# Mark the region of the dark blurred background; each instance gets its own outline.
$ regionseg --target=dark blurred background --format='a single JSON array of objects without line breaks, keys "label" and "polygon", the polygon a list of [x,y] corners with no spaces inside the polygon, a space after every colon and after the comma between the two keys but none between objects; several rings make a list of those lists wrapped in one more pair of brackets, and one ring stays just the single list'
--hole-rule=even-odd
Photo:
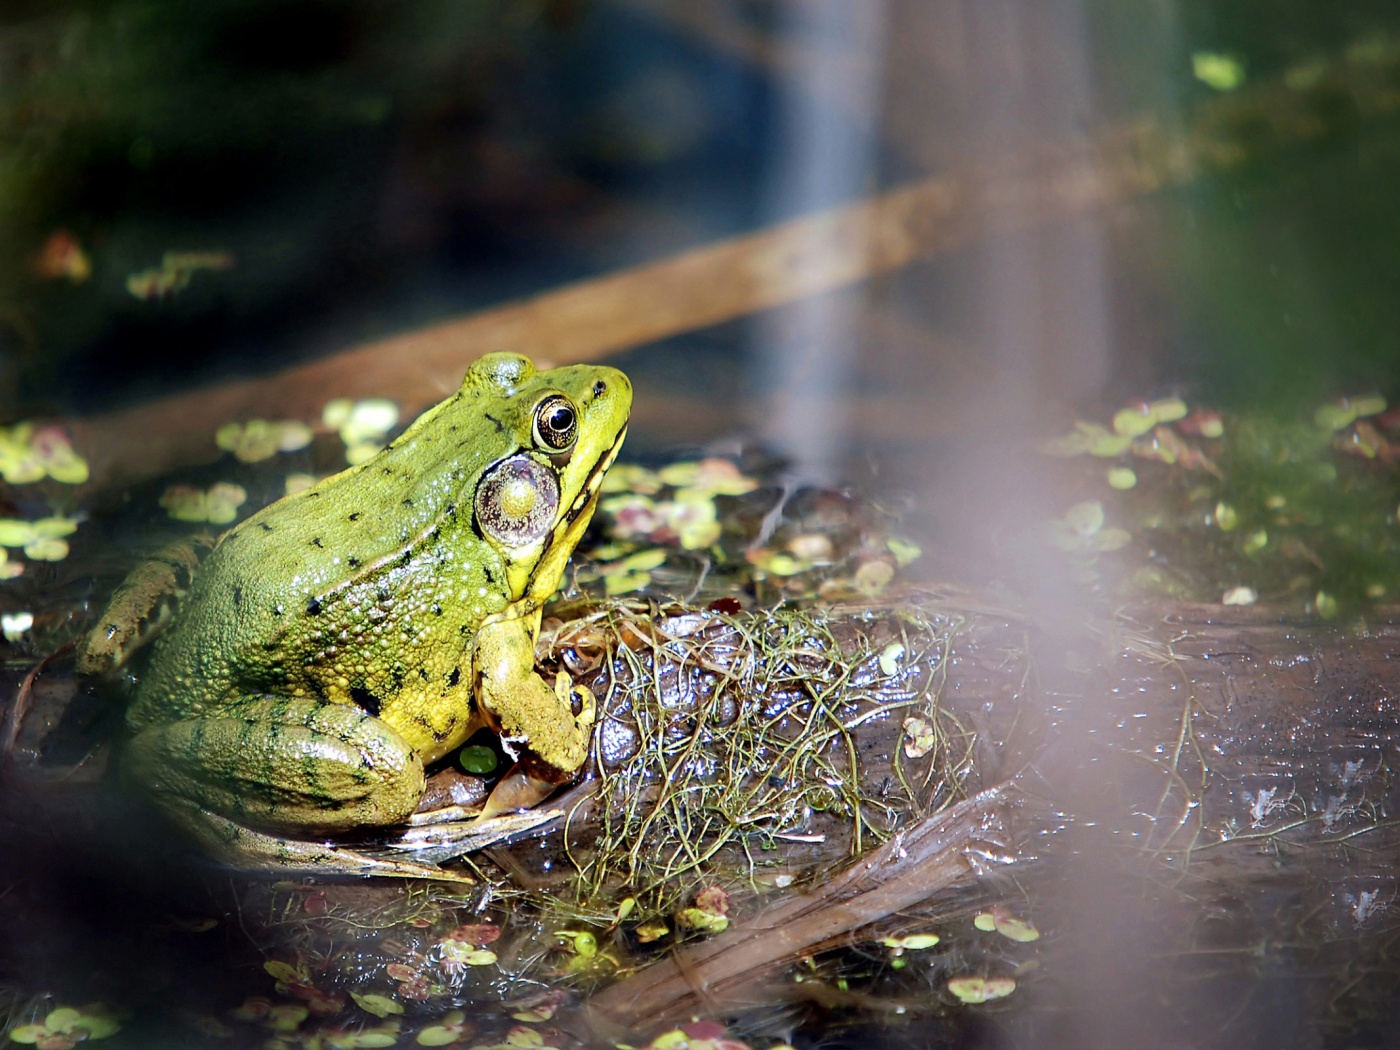
[{"label": "dark blurred background", "polygon": [[[1325,397],[1396,389],[1400,300],[1393,292],[1400,169],[1400,11],[1382,0],[1326,7],[1301,0],[1187,1],[1127,6],[1107,0],[896,0],[868,4],[827,0],[542,0],[338,2],[131,0],[43,3],[10,0],[0,14],[0,416],[92,414],[177,390],[260,373],[932,179],[970,190],[1009,172],[1032,192],[939,218],[960,226],[956,243],[865,281],[613,355],[638,386],[631,456],[677,446],[756,444],[786,459],[796,482],[855,483],[916,511],[919,536],[946,553],[981,543],[988,522],[1057,515],[1027,444],[1136,398],[1181,394],[1191,402],[1307,413]],[[1099,149],[1145,128],[1159,146],[1139,160]],[[1135,164],[1148,174],[1127,193],[1102,191]],[[1059,154],[1091,158],[1074,179],[1056,174]]]}]

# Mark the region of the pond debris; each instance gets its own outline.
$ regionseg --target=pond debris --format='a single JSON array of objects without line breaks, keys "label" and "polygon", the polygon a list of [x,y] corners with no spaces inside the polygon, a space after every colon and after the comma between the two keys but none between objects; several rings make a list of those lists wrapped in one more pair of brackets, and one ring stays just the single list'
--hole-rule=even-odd
[{"label": "pond debris", "polygon": [[13,643],[17,641],[32,628],[34,621],[33,613],[28,611],[18,611],[0,614],[0,632],[6,641]]},{"label": "pond debris", "polygon": [[[61,561],[69,555],[69,546],[64,538],[77,530],[79,522],[76,518],[54,516],[32,521],[8,518],[0,519],[0,547],[22,549],[27,558],[37,561]],[[18,571],[7,575],[19,575]]]},{"label": "pond debris", "polygon": [[280,960],[269,960],[264,965],[264,970],[274,978],[276,990],[281,994],[294,996],[305,1001],[305,1010],[323,1016],[329,1016],[339,1012],[345,1005],[342,997],[325,992],[317,985],[304,966],[290,964]]},{"label": "pond debris", "polygon": [[40,1050],[72,1050],[79,1042],[104,1039],[117,1033],[122,1028],[115,1016],[103,1003],[93,1003],[80,1008],[61,1006],[49,1012],[42,1022],[23,1024],[12,1028],[8,1034],[10,1040],[17,1043],[36,1046]]},{"label": "pond debris", "polygon": [[1119,490],[1126,490],[1135,487],[1138,481],[1136,472],[1128,467],[1113,467],[1106,472],[1106,479],[1110,487]]},{"label": "pond debris", "polygon": [[405,1007],[391,995],[376,993],[363,993],[352,990],[350,995],[354,1002],[364,1011],[381,1018],[404,1013]]},{"label": "pond debris", "polygon": [[74,449],[66,432],[56,424],[37,428],[33,422],[25,421],[9,427],[0,427],[0,475],[7,483],[15,485],[35,483],[47,477],[64,484],[79,485],[89,481],[89,465]]},{"label": "pond debris", "polygon": [[133,297],[146,302],[160,300],[173,296],[187,287],[195,273],[202,271],[221,271],[231,269],[235,264],[235,257],[230,253],[222,251],[166,251],[159,266],[129,274],[126,280],[126,289]]},{"label": "pond debris", "polygon": [[1319,406],[1314,413],[1314,423],[1323,430],[1334,433],[1344,430],[1358,420],[1373,416],[1377,416],[1386,411],[1387,405],[1386,399],[1378,395],[1364,395],[1357,397],[1342,397]]},{"label": "pond debris", "polygon": [[1030,922],[1017,918],[1004,908],[996,907],[978,914],[973,919],[974,928],[984,932],[996,932],[1013,941],[1020,943],[1030,943],[1040,939],[1040,933]]},{"label": "pond debris", "polygon": [[470,1050],[557,1050],[552,1043],[548,1043],[543,1035],[534,1029],[522,1026],[515,1026],[506,1031],[503,1041],[487,1044],[475,1044]]},{"label": "pond debris", "polygon": [[31,267],[36,276],[45,280],[67,279],[75,285],[85,283],[92,274],[92,264],[78,237],[68,229],[58,228],[50,234],[32,260]]},{"label": "pond debris", "polygon": [[[1303,418],[1255,413],[1226,418],[1219,411],[1186,405],[1181,399],[1135,403],[1114,413],[1110,426],[1077,419],[1070,434],[1043,443],[1041,450],[1068,461],[1080,489],[1098,487],[1104,498],[1083,500],[1061,521],[1048,526],[1051,542],[1067,552],[1093,555],[1133,537],[1135,551],[1149,552],[1150,561],[1122,581],[1119,595],[1147,592],[1195,601],[1252,604],[1262,593],[1320,620],[1367,607],[1400,587],[1400,513],[1393,498],[1400,465],[1400,414],[1380,395],[1365,394],[1328,401]],[[1107,473],[1072,464],[1081,457],[1117,459]],[[1132,471],[1132,485],[1114,471]]]},{"label": "pond debris", "polygon": [[383,449],[387,435],[397,424],[399,419],[399,408],[393,401],[383,398],[372,398],[355,401],[347,398],[337,398],[326,403],[322,411],[322,424],[338,432],[346,447],[346,460],[352,466],[366,461]]},{"label": "pond debris", "polygon": [[377,1026],[353,1028],[347,1027],[327,1029],[319,1035],[321,1044],[334,1050],[362,1050],[395,1046],[400,1039],[400,1023],[397,1018],[388,1020]]},{"label": "pond debris", "polygon": [[246,463],[260,462],[282,452],[298,451],[310,445],[313,435],[312,428],[303,422],[295,420],[270,421],[261,419],[252,419],[245,422],[229,422],[220,427],[214,438],[219,448],[232,453],[238,461]]},{"label": "pond debris", "polygon": [[1245,83],[1246,77],[1244,64],[1238,56],[1229,53],[1208,51],[1196,51],[1191,55],[1192,71],[1194,78],[1217,92],[1227,92],[1234,91]]},{"label": "pond debris", "polygon": [[1258,598],[1258,594],[1253,588],[1243,585],[1238,585],[1225,591],[1221,597],[1221,604],[1228,606],[1246,606],[1255,604]]},{"label": "pond debris", "polygon": [[214,524],[228,524],[237,519],[239,509],[248,498],[246,489],[239,485],[228,482],[218,482],[205,489],[185,484],[174,485],[167,487],[160,498],[159,503],[172,519],[189,522],[206,522]]},{"label": "pond debris", "polygon": [[476,1028],[466,1020],[464,1012],[460,1010],[453,1010],[443,1015],[436,1023],[423,1028],[415,1035],[415,1040],[419,1045],[433,1047],[446,1046],[462,1042],[476,1034]]},{"label": "pond debris", "polygon": [[950,979],[947,983],[948,990],[963,1003],[970,1005],[980,1004],[1007,997],[1015,991],[1016,983],[1012,977],[985,978],[974,976],[963,976]]},{"label": "pond debris", "polygon": [[1131,535],[1127,530],[1116,527],[1106,527],[1106,517],[1102,503],[1096,500],[1079,502],[1070,507],[1062,518],[1048,523],[1047,534],[1051,543],[1062,550],[1075,553],[1097,554],[1121,549],[1131,542]]},{"label": "pond debris", "polygon": [[905,719],[902,726],[904,734],[903,751],[906,757],[913,759],[922,758],[932,752],[937,743],[937,735],[934,725],[925,718],[915,716]]},{"label": "pond debris", "polygon": [[[677,607],[673,615],[617,601],[587,617],[546,625],[539,644],[545,659],[594,670],[593,690],[607,690],[608,720],[603,730],[601,766],[591,812],[598,825],[598,838],[570,855],[580,874],[574,893],[584,902],[630,897],[637,901],[636,923],[654,940],[668,933],[662,918],[670,913],[684,930],[713,932],[726,923],[725,889],[715,884],[692,885],[687,880],[716,867],[760,878],[764,853],[788,838],[820,845],[839,830],[829,849],[855,854],[893,832],[907,808],[936,810],[954,799],[967,758],[957,743],[965,734],[937,705],[947,648],[960,620],[932,616],[912,606],[834,633],[823,613],[787,608],[741,617]],[[851,732],[867,720],[921,718],[914,752],[896,752],[887,785],[876,785],[858,760]],[[656,681],[680,675],[677,694],[662,700]]]},{"label": "pond debris", "polygon": [[730,905],[729,895],[722,887],[711,885],[702,890],[696,897],[694,906],[683,909],[677,913],[676,920],[679,926],[698,932],[707,933],[719,933],[728,928],[730,920],[727,915]]},{"label": "pond debris", "polygon": [[657,544],[678,546],[686,550],[704,550],[718,541],[722,532],[714,500],[716,496],[739,496],[757,489],[760,482],[742,474],[734,463],[722,458],[712,457],[700,460],[674,463],[655,471],[629,463],[615,467],[603,479],[601,509],[611,517],[610,535],[617,540],[644,540]]},{"label": "pond debris", "polygon": [[[618,1043],[619,1050],[753,1050],[750,1044],[728,1036],[725,1026],[718,1021],[694,1020],[686,1024],[659,1034],[644,1046],[637,1048]],[[792,1050],[788,1045],[779,1043],[771,1046],[765,1050]]]},{"label": "pond debris", "polygon": [[638,551],[616,561],[595,563],[592,570],[603,579],[606,594],[611,597],[642,590],[652,583],[651,572],[666,562],[667,551],[659,549]]},{"label": "pond debris", "polygon": [[897,957],[906,951],[925,950],[941,943],[941,938],[938,934],[929,932],[894,935],[881,938],[880,943],[884,946],[892,949],[891,955]]},{"label": "pond debris", "polygon": [[[596,548],[579,550],[588,560],[577,562],[576,583],[602,582],[607,597],[642,592],[667,593],[693,600],[702,595],[744,608],[737,595],[748,594],[762,605],[782,600],[865,601],[884,592],[900,570],[913,564],[923,553],[917,545],[890,533],[878,511],[841,492],[812,488],[792,490],[750,474],[728,459],[712,457],[652,469],[632,464],[615,465],[603,481],[604,496],[595,519],[605,541]],[[682,590],[666,590],[689,577]]]},{"label": "pond debris", "polygon": [[587,975],[596,975],[613,971],[621,967],[621,961],[611,952],[600,949],[597,935],[589,930],[566,930],[555,930],[554,937],[568,948],[572,956],[562,969],[561,974],[570,976]]},{"label": "pond debris", "polygon": [[10,560],[7,551],[0,546],[0,580],[16,578],[24,573],[24,563]]},{"label": "pond debris", "polygon": [[568,998],[568,994],[562,990],[557,989],[517,1003],[518,1008],[510,1015],[512,1019],[529,1024],[540,1024],[551,1020]]}]

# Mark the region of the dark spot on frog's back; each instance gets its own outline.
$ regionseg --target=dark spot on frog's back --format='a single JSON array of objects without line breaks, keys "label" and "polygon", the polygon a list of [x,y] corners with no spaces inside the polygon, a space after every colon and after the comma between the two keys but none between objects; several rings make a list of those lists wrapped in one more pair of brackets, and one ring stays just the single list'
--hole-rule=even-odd
[{"label": "dark spot on frog's back", "polygon": [[350,689],[350,697],[353,703],[372,716],[378,717],[381,707],[381,699],[362,686],[355,686]]},{"label": "dark spot on frog's back", "polygon": [[265,532],[269,532],[273,531],[273,526],[265,522],[260,522],[259,525],[261,529]]},{"label": "dark spot on frog's back", "polygon": [[451,670],[447,677],[446,681],[449,688],[453,688],[457,686],[460,681],[461,675],[461,670],[459,666]]},{"label": "dark spot on frog's back", "polygon": [[324,549],[323,543],[320,537],[315,537],[309,541],[311,545],[319,549]]},{"label": "dark spot on frog's back", "polygon": [[506,428],[504,423],[489,413],[484,413],[484,417],[488,420],[495,426],[497,433],[504,433]]},{"label": "dark spot on frog's back", "polygon": [[361,512],[352,512],[352,513],[348,515],[348,520],[352,522],[358,521],[361,515]]},{"label": "dark spot on frog's back", "polygon": [[241,584],[239,585],[235,585],[232,592],[232,600],[234,605],[237,606],[241,605],[243,597],[243,588]]},{"label": "dark spot on frog's back", "polygon": [[308,598],[305,610],[307,615],[318,615],[322,610],[322,604],[315,596]]},{"label": "dark spot on frog's back", "polygon": [[352,555],[347,557],[347,565],[352,569],[356,569],[360,567],[362,563],[358,557]]}]

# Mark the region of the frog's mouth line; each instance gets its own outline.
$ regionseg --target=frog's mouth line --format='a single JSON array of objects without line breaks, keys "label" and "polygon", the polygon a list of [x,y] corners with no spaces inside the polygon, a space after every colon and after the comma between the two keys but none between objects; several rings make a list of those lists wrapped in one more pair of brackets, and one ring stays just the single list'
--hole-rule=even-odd
[{"label": "frog's mouth line", "polygon": [[575,499],[568,512],[554,531],[557,533],[577,519],[591,501],[595,500],[605,474],[615,460],[627,432],[628,427],[624,426],[610,448],[595,466],[583,488]]},{"label": "frog's mouth line", "polygon": [[[585,514],[591,514],[592,507],[596,504],[603,477],[613,462],[627,433],[627,427],[623,426],[607,453],[600,457],[574,501],[552,530],[543,538],[539,553],[535,560],[525,591],[532,590],[538,581],[556,571],[562,575],[564,562],[551,567],[551,555],[561,537],[568,536]],[[580,537],[576,535],[565,545],[564,561]],[[558,583],[557,574],[548,588],[551,595]],[[549,594],[539,597],[541,604]]]}]

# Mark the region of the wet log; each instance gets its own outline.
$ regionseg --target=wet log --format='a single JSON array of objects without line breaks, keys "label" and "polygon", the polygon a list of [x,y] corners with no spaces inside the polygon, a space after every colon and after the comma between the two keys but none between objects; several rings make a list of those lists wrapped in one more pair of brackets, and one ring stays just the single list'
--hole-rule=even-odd
[{"label": "wet log", "polygon": [[[919,609],[850,612],[825,622],[826,637],[851,665],[841,717],[851,724],[853,765],[854,799],[891,798],[892,785],[936,769],[951,782],[926,785],[865,822],[870,836],[857,846],[851,813],[809,813],[800,833],[771,829],[769,868],[795,878],[794,894],[739,901],[728,931],[677,951],[607,987],[591,1000],[594,1024],[627,1028],[664,1018],[682,1019],[709,1004],[764,996],[765,982],[797,961],[971,878],[970,852],[1008,864],[1034,860],[1030,844],[1055,821],[1101,826],[1123,836],[1144,864],[1236,886],[1276,873],[1279,848],[1344,858],[1349,878],[1384,872],[1397,802],[1389,758],[1400,735],[1400,706],[1389,670],[1400,626],[1389,620],[1360,627],[1289,621],[1267,611],[1208,606],[1139,608],[1070,636],[1000,612],[957,613]],[[602,750],[602,786],[555,834],[597,892],[610,888],[598,867],[629,886],[659,869],[600,860],[599,839],[620,801],[606,786],[629,759],[631,725],[645,696],[691,737],[715,711],[713,686],[748,661],[741,638],[764,632],[738,619],[680,614],[654,620],[655,632],[626,620],[609,623],[612,657],[584,676],[605,698],[615,750]],[[958,731],[939,736],[940,746],[967,744],[938,758],[908,759],[910,712],[927,699]],[[668,844],[676,829],[662,820],[613,826],[612,833],[641,832],[652,852]],[[494,854],[517,877],[538,864],[538,846]],[[624,784],[646,796],[637,813],[664,806],[653,772]],[[739,852],[720,849],[690,875],[710,877],[739,863]],[[718,794],[752,792],[757,776],[725,778],[725,766],[710,764],[709,776],[723,780]],[[551,639],[553,658],[567,662],[583,634],[565,628]],[[810,724],[811,702],[785,705],[788,718]],[[878,663],[899,645],[901,669]],[[819,683],[825,673],[819,660],[802,669]],[[775,695],[792,686],[790,677],[772,680]],[[677,637],[700,640],[698,649],[675,645]],[[596,622],[587,644],[602,642]]]},{"label": "wet log", "polygon": [[[606,916],[624,895],[639,898],[641,910],[672,920],[702,886],[730,887],[729,929],[660,951],[638,952],[596,987],[586,1021],[598,1033],[733,1009],[736,1000],[775,1002],[796,993],[782,971],[802,958],[930,921],[950,900],[947,890],[1054,855],[1047,829],[1067,824],[1100,829],[1121,842],[1128,862],[1176,885],[1246,888],[1279,878],[1280,863],[1294,857],[1313,886],[1344,875],[1359,925],[1386,902],[1373,889],[1390,877],[1397,790],[1392,770],[1400,719],[1392,668],[1400,621],[1375,616],[1365,625],[1290,620],[1264,609],[1163,605],[1120,611],[1072,631],[959,592],[808,616],[784,610],[735,614],[637,605],[547,625],[539,656],[594,689],[604,714],[595,776],[567,802],[568,816],[542,835],[475,859],[524,908],[493,946],[523,972],[558,973],[549,921],[529,919],[530,901]],[[308,937],[324,938],[346,969],[314,974],[334,993],[382,988],[384,968],[411,947],[431,963],[441,938],[463,924],[502,921],[465,898],[382,882],[376,884],[263,886],[264,907],[243,903],[240,922],[277,959],[297,958]],[[45,835],[65,827],[62,849],[95,848],[122,857],[129,827],[102,840],[91,797],[74,793],[52,805],[69,807],[76,822],[35,814],[6,828],[9,866],[61,852]],[[439,979],[451,995],[491,1002],[494,988],[460,974]],[[30,782],[25,808],[8,799],[7,823],[44,801]],[[609,950],[625,955],[637,947],[615,928]],[[22,765],[31,755],[22,733],[14,757]]]}]

